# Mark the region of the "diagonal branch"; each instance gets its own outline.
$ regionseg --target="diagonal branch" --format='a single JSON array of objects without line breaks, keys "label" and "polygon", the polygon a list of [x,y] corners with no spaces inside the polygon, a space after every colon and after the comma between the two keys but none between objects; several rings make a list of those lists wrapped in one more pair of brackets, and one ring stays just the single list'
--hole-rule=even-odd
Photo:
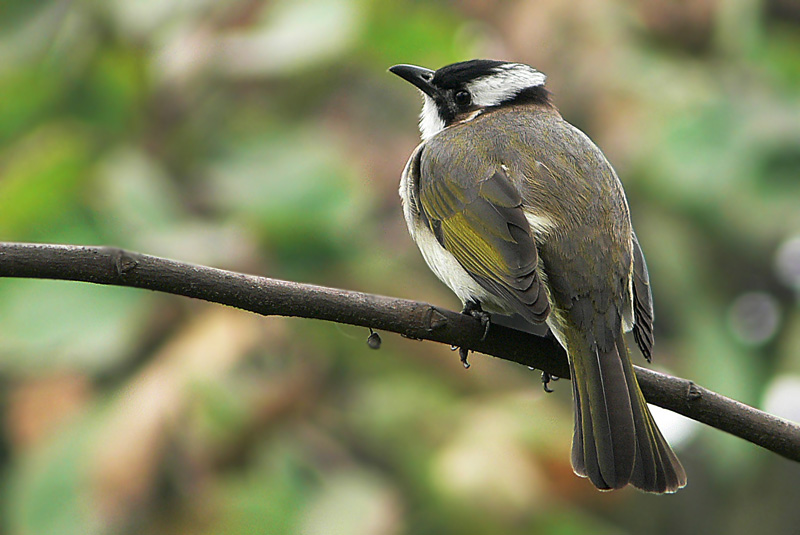
[{"label": "diagonal branch", "polygon": [[[272,279],[179,262],[109,247],[12,243],[0,243],[0,277],[59,279],[147,289],[195,298],[239,308],[267,316],[274,315],[311,318],[390,331],[411,338],[461,346],[493,356],[543,370],[559,377],[570,376],[565,354],[556,341],[493,325],[484,341],[481,323],[468,316],[420,302]],[[744,439],[792,460],[800,461],[800,426],[703,388],[689,381],[636,366],[637,377],[647,401]]]}]

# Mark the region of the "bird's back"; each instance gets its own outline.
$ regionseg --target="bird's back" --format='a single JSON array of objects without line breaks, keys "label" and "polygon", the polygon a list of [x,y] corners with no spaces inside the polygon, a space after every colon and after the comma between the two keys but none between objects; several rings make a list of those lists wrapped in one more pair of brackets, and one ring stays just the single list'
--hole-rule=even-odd
[{"label": "bird's back", "polygon": [[630,293],[624,288],[630,276],[632,263],[631,228],[627,203],[619,180],[603,154],[585,134],[564,120],[554,108],[545,106],[516,106],[485,112],[468,122],[452,125],[427,142],[425,163],[430,167],[422,172],[423,179],[435,180],[438,176],[447,176],[466,185],[477,177],[488,176],[502,166],[521,193],[529,221],[540,223],[536,240],[555,306],[561,309],[570,306],[570,300],[577,295],[592,295],[599,308],[607,309],[613,296],[625,296],[624,302],[614,304],[621,310],[629,307]]}]

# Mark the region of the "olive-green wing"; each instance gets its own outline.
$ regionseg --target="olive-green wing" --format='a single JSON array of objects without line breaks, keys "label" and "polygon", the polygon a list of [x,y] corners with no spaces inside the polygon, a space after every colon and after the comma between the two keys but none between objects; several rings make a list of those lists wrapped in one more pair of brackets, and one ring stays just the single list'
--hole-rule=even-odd
[{"label": "olive-green wing", "polygon": [[453,180],[439,176],[420,176],[419,201],[427,222],[440,244],[453,255],[464,269],[486,290],[502,299],[514,310],[530,321],[541,322],[548,316],[550,309],[547,293],[537,271],[538,255],[536,245],[522,207],[522,198],[502,168],[488,171],[477,181]]}]

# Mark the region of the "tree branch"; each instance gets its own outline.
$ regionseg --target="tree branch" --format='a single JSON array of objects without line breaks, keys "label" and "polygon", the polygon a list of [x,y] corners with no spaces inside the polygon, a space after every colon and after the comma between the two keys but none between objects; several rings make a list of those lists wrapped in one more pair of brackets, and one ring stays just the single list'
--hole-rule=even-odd
[{"label": "tree branch", "polygon": [[[481,323],[468,316],[420,302],[265,278],[169,260],[108,247],[11,243],[0,243],[0,277],[41,278],[80,281],[99,284],[142,288],[200,299],[246,310],[266,316],[273,315],[311,318],[390,331],[411,338],[461,346],[483,353],[546,371],[558,377],[570,377],[565,352],[552,338],[545,338],[493,325],[484,341]],[[688,380],[674,377],[636,366],[637,377],[647,401],[744,439],[792,460],[800,461],[800,426],[703,388]]]}]

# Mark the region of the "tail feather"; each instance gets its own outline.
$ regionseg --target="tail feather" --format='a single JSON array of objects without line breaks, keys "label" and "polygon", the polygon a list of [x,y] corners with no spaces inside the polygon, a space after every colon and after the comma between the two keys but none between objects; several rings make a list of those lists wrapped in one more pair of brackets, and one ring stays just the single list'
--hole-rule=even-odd
[{"label": "tail feather", "polygon": [[570,370],[572,379],[573,396],[575,413],[574,422],[574,431],[573,435],[571,459],[573,471],[581,477],[589,477],[588,472],[584,458],[584,452],[583,445],[584,443],[582,410],[581,409],[579,387],[579,381],[574,380],[575,372],[571,358],[570,360]]},{"label": "tail feather", "polygon": [[615,489],[630,484],[644,491],[658,493],[673,492],[686,485],[686,476],[683,467],[657,428],[638,385],[621,329],[616,340],[606,351],[579,335],[568,338],[568,343],[575,401],[575,429],[573,437],[572,462],[575,473],[588,478],[600,489]]},{"label": "tail feather", "polygon": [[594,344],[581,358],[571,359],[574,373],[577,378],[576,428],[581,427],[582,446],[574,456],[582,455],[585,473],[598,488],[607,489],[621,488],[629,482],[633,469],[636,451],[632,413],[623,367],[614,347],[610,352],[603,352]]},{"label": "tail feather", "polygon": [[[636,462],[630,483],[637,488],[650,492],[659,493],[667,493],[674,492],[686,485],[687,480],[684,468],[671,448],[662,435],[652,416],[636,379],[634,369],[628,357],[624,362],[627,385],[633,401],[632,405],[638,445]],[[617,342],[621,352],[628,353],[624,340],[621,336]]]}]

